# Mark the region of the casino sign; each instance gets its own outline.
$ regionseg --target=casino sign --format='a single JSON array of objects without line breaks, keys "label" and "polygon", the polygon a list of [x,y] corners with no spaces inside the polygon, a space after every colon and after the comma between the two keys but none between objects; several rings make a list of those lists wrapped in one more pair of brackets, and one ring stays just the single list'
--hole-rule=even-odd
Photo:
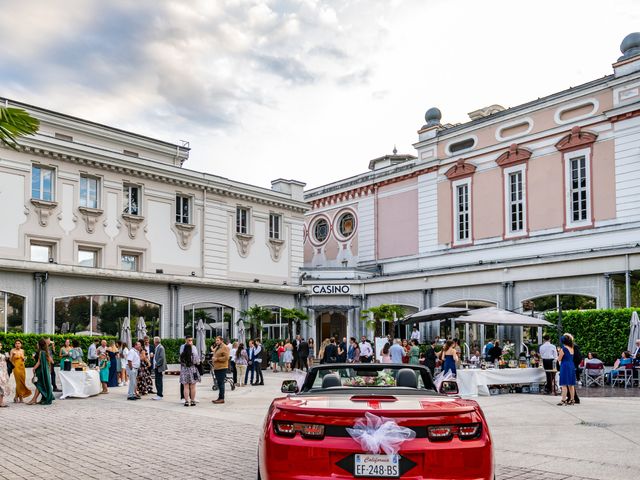
[{"label": "casino sign", "polygon": [[312,285],[311,290],[312,294],[319,295],[348,295],[351,293],[351,289],[350,285],[334,285],[329,284],[325,285]]}]

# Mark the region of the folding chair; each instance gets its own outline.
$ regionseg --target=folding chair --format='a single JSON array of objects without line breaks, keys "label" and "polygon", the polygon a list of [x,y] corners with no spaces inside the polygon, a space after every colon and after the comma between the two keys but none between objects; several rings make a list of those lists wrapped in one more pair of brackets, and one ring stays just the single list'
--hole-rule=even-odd
[{"label": "folding chair", "polygon": [[[624,385],[624,388],[628,388],[632,386],[633,376],[633,370],[632,365],[626,365],[615,370],[612,370],[612,375],[611,384],[612,387],[618,384]],[[613,372],[617,372],[617,374],[614,378]]]},{"label": "folding chair", "polygon": [[586,389],[590,386],[599,386],[604,387],[605,381],[605,372],[604,364],[600,363],[596,364],[587,364],[583,371],[583,382]]}]

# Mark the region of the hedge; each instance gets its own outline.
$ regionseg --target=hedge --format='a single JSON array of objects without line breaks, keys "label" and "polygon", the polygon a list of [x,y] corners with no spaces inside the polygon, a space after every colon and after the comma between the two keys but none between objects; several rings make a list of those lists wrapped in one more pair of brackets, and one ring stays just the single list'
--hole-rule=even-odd
[{"label": "hedge", "polygon": [[89,345],[96,339],[100,340],[104,339],[108,342],[113,340],[118,341],[117,337],[111,336],[85,336],[69,334],[70,335],[59,335],[11,333],[0,333],[0,342],[3,346],[2,351],[9,352],[13,347],[16,340],[21,340],[26,358],[26,366],[31,368],[35,363],[32,356],[37,350],[37,344],[40,338],[50,338],[52,342],[55,342],[54,353],[54,360],[57,364],[59,360],[59,352],[66,339],[72,340],[78,340],[81,348],[82,348],[85,361]]},{"label": "hedge", "polygon": [[[575,310],[562,312],[562,333],[571,333],[584,356],[589,352],[595,352],[605,364],[613,364],[627,348],[630,331],[630,319],[634,310],[640,313],[640,309],[596,309],[592,310]],[[544,332],[549,334],[553,340],[558,341],[558,332],[557,327],[548,327]],[[557,325],[558,316],[557,312],[547,312],[544,317],[549,321]]]}]

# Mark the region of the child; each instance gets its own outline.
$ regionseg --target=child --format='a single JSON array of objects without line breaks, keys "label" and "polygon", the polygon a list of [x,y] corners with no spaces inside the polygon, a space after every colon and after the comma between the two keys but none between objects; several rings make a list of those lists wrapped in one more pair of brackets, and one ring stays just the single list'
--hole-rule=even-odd
[{"label": "child", "polygon": [[102,394],[108,393],[107,382],[108,384],[109,374],[110,362],[106,353],[104,352],[100,354],[99,359],[98,365],[100,373],[100,380],[102,384]]}]

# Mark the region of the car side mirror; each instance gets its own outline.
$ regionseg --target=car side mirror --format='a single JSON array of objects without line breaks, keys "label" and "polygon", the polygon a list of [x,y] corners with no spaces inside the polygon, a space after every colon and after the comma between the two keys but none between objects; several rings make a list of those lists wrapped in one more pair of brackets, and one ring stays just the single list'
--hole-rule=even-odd
[{"label": "car side mirror", "polygon": [[450,395],[457,395],[459,392],[457,382],[453,381],[443,381],[440,388],[440,392],[441,394]]},{"label": "car side mirror", "polygon": [[281,392],[284,393],[288,394],[293,393],[298,393],[299,389],[298,384],[296,380],[286,380],[282,382]]}]

